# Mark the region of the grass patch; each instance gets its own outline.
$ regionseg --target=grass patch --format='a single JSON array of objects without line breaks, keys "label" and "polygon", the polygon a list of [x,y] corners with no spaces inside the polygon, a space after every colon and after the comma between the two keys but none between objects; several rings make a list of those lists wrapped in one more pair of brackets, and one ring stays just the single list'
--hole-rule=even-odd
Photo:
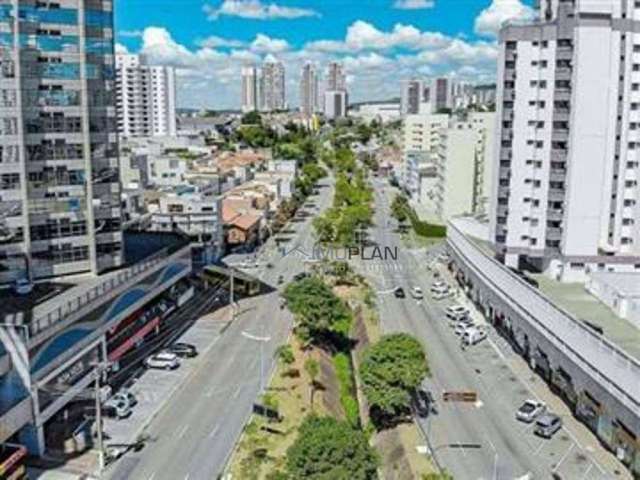
[{"label": "grass patch", "polygon": [[359,428],[360,424],[359,409],[358,402],[355,396],[355,385],[353,377],[354,373],[349,355],[343,352],[334,355],[333,360],[335,370],[340,386],[340,400],[344,410],[348,422],[355,428]]}]

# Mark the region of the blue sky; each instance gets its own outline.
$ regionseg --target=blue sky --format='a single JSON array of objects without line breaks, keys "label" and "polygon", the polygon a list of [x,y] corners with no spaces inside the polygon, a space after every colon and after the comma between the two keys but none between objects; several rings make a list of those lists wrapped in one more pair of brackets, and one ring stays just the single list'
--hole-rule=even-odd
[{"label": "blue sky", "polygon": [[244,63],[259,63],[271,55],[283,61],[287,69],[287,96],[291,105],[297,104],[299,70],[305,61],[312,61],[322,68],[329,60],[340,60],[345,64],[352,99],[357,101],[387,98],[399,95],[401,79],[411,77],[445,74],[472,81],[490,81],[495,75],[496,44],[495,36],[500,24],[506,20],[529,18],[534,14],[529,0],[115,0],[117,49],[146,53],[154,63],[173,65],[178,68],[178,102],[180,106],[215,108],[237,107],[239,103],[239,70]]}]

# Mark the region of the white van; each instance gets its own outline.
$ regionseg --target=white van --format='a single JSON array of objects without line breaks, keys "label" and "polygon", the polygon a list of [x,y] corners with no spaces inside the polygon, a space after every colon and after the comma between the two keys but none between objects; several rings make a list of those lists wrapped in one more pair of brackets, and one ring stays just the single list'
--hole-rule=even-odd
[{"label": "white van", "polygon": [[462,337],[462,342],[466,345],[471,346],[469,345],[474,345],[484,340],[487,336],[487,331],[477,328],[470,328],[465,330]]}]

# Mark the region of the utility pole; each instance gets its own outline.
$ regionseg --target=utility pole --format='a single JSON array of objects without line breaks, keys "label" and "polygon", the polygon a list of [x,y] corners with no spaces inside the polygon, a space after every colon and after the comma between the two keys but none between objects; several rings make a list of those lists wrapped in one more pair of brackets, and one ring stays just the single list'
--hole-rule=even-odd
[{"label": "utility pole", "polygon": [[95,374],[95,395],[96,417],[97,432],[98,454],[98,463],[99,467],[98,474],[100,478],[105,467],[102,427],[102,419],[100,391],[100,383],[101,371],[103,367],[101,364],[96,367]]},{"label": "utility pole", "polygon": [[235,305],[234,284],[234,276],[233,267],[231,267],[230,270],[230,301],[231,317],[230,319],[232,322],[235,318]]}]

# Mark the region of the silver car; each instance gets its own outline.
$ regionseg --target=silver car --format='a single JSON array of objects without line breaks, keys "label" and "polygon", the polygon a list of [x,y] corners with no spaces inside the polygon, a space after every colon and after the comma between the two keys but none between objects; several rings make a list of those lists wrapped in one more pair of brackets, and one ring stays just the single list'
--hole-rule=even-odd
[{"label": "silver car", "polygon": [[528,399],[519,408],[516,413],[516,419],[526,423],[530,423],[532,422],[541,415],[546,412],[546,406],[543,402],[536,400]]},{"label": "silver car", "polygon": [[556,432],[562,428],[562,419],[558,415],[551,413],[546,413],[537,419],[535,426],[534,433],[542,437],[550,439]]}]

